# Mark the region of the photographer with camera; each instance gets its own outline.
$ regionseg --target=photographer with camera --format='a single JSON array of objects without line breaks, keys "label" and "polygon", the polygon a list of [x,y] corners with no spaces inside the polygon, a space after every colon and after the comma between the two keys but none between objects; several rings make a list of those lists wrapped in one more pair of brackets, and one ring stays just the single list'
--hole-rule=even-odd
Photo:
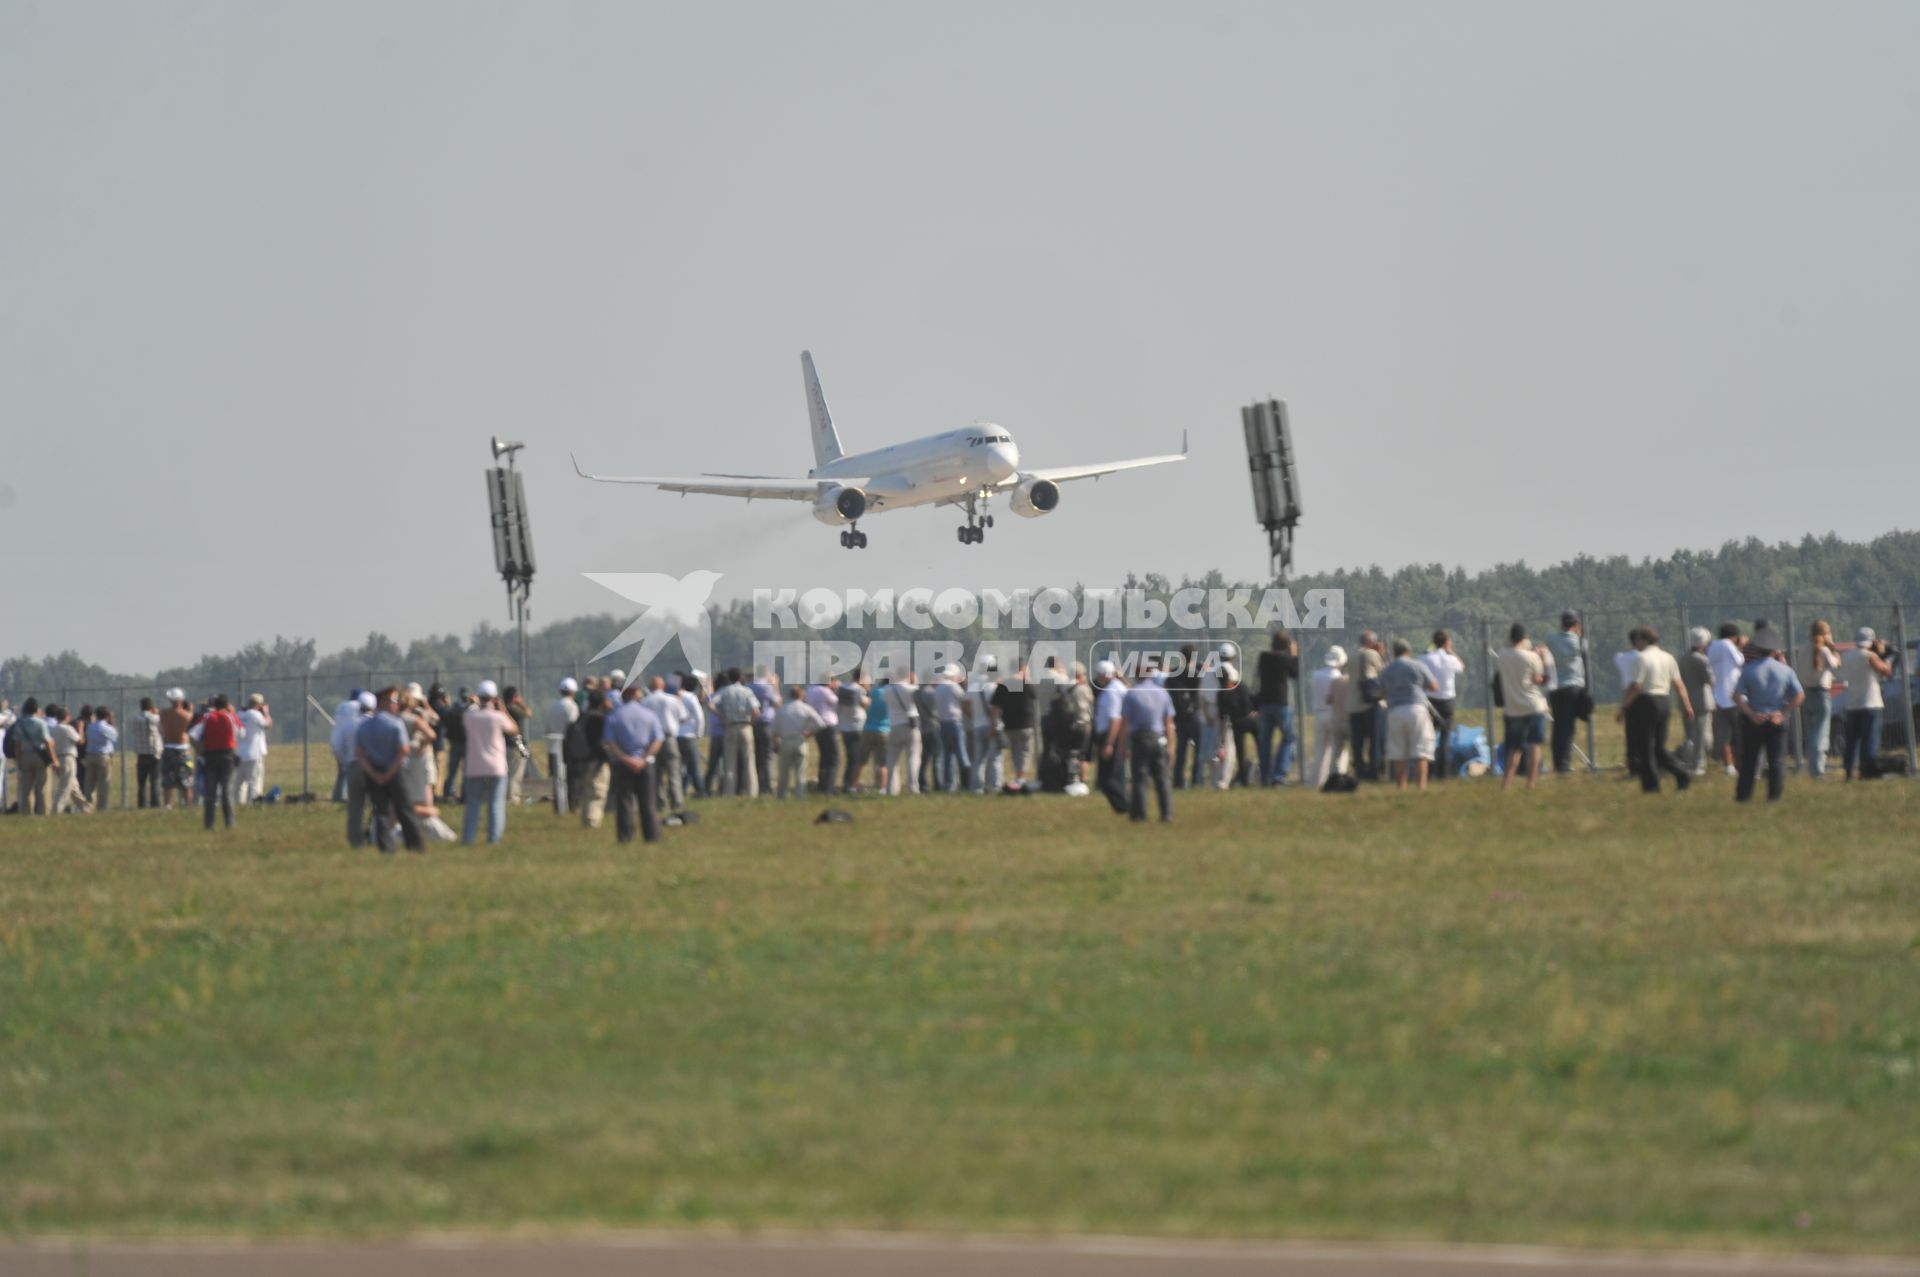
[{"label": "photographer with camera", "polygon": [[463,842],[469,846],[477,840],[481,809],[488,810],[488,843],[500,843],[505,834],[509,772],[508,757],[509,745],[522,755],[527,747],[512,716],[507,712],[497,686],[490,680],[482,680],[477,687],[478,701],[461,716],[465,739],[465,765]]},{"label": "photographer with camera", "polygon": [[1846,712],[1843,763],[1846,781],[1853,781],[1857,770],[1862,779],[1877,772],[1881,717],[1884,709],[1882,681],[1892,673],[1888,644],[1878,638],[1871,627],[1861,626],[1856,633],[1856,646],[1841,659],[1841,676],[1846,686]]}]

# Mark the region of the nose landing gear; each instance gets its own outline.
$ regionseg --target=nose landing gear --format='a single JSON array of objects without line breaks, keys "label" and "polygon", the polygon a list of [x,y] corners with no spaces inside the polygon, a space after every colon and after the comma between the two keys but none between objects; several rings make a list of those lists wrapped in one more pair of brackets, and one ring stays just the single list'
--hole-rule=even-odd
[{"label": "nose landing gear", "polygon": [[843,548],[854,548],[865,549],[868,544],[867,534],[857,531],[857,524],[840,532],[840,542]]}]

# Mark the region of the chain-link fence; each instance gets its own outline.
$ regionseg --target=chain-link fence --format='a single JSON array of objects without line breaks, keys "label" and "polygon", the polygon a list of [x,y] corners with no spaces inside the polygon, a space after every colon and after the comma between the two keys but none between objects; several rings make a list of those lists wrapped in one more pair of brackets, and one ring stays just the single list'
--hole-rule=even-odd
[{"label": "chain-link fence", "polygon": [[[1920,659],[1901,604],[1790,600],[1738,603],[1678,603],[1662,609],[1572,609],[1582,616],[1587,688],[1600,708],[1618,703],[1626,685],[1621,657],[1633,653],[1627,634],[1636,626],[1653,626],[1662,645],[1677,656],[1688,651],[1688,631],[1699,626],[1716,635],[1722,623],[1735,623],[1747,634],[1763,619],[1784,637],[1795,670],[1804,674],[1810,626],[1817,619],[1828,621],[1839,647],[1849,648],[1859,627],[1870,627],[1888,641],[1895,672],[1885,683],[1882,746],[1906,752],[1908,775],[1920,772],[1913,754],[1920,708],[1915,701],[1913,671]],[[250,694],[264,695],[273,719],[267,780],[293,796],[326,791],[332,784],[333,762],[327,747],[335,708],[358,689],[437,684],[456,696],[490,679],[505,692],[522,681],[519,668],[505,664],[454,668],[390,669],[256,677],[242,671],[232,688],[183,688],[196,704],[220,690],[242,707]],[[1291,696],[1302,746],[1297,752],[1297,770],[1304,780],[1312,746],[1310,680],[1333,644],[1353,653],[1362,630],[1372,630],[1386,643],[1405,638],[1416,654],[1427,651],[1437,631],[1448,632],[1463,663],[1455,703],[1455,724],[1485,729],[1490,745],[1502,737],[1492,687],[1496,659],[1516,621],[1537,641],[1561,629],[1557,614],[1500,618],[1453,615],[1433,619],[1373,615],[1338,629],[1299,630],[1300,676]],[[167,687],[149,682],[105,686],[0,688],[0,694],[17,709],[29,697],[78,712],[97,705],[111,709],[123,735],[114,805],[132,805],[128,723],[146,698],[163,707]],[[529,666],[520,691],[537,717],[562,678],[607,674],[609,665],[581,662]],[[1596,769],[1614,746],[1600,739],[1607,713],[1599,709],[1575,731],[1576,764]],[[1210,640],[1230,639],[1242,646],[1246,679],[1255,681],[1256,655],[1268,642],[1264,632],[1208,635]],[[1789,733],[1789,750],[1797,767],[1804,752],[1804,734],[1796,717]],[[672,673],[677,665],[669,656],[633,676]],[[1199,636],[1182,633],[1169,636],[1176,644]]]}]

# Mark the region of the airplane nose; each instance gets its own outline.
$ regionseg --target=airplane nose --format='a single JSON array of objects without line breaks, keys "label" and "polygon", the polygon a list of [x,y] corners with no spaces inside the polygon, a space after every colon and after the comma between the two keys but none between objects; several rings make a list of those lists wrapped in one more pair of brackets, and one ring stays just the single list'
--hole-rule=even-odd
[{"label": "airplane nose", "polygon": [[1005,478],[1017,472],[1019,463],[1017,446],[1011,441],[994,445],[992,450],[995,467],[998,477]]}]

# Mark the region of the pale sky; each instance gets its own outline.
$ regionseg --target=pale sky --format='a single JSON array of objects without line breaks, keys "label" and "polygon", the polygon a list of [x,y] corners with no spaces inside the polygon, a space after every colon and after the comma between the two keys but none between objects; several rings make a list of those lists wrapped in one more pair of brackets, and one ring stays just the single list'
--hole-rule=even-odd
[{"label": "pale sky", "polygon": [[[540,562],[535,620],[624,607],[580,572],[721,570],[723,596],[757,586],[1115,584],[1128,569],[1257,578],[1266,564],[1246,478],[1238,406],[1269,394],[1289,399],[1306,504],[1298,568],[1651,554],[1832,530],[1859,539],[1913,522],[1920,356],[1920,4],[1167,3],[863,4],[0,2],[0,654],[73,648],[114,668],[146,670],[286,633],[341,647],[375,628],[404,639],[505,618],[486,529],[487,436],[521,437]],[[677,497],[575,481],[566,454],[602,471],[803,473],[811,462],[797,352],[813,349],[844,441],[854,451],[982,419],[1005,425],[1034,466],[1170,451],[1191,430],[1189,464],[1068,487],[1057,513],[1029,523],[1004,511],[984,547],[958,545],[954,511],[908,511],[865,522],[873,547],[850,553],[802,507]]]}]

